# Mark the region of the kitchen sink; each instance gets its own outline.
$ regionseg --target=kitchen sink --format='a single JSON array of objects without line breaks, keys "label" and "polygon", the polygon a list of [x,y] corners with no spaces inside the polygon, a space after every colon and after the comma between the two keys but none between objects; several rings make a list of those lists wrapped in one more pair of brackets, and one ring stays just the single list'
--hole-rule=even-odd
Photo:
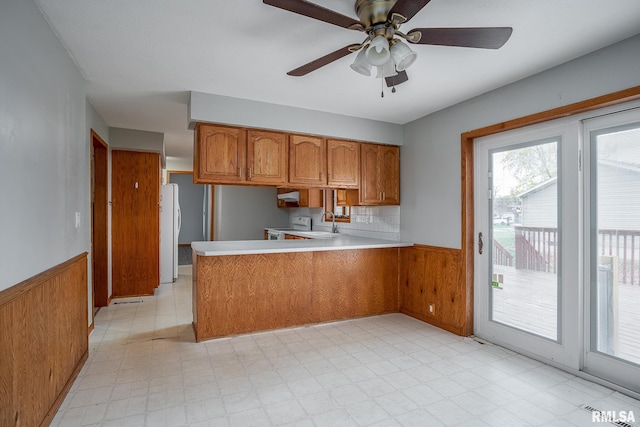
[{"label": "kitchen sink", "polygon": [[299,234],[306,237],[310,237],[315,239],[328,238],[334,238],[339,236],[339,234],[338,233],[334,233],[323,231],[306,231],[304,232],[299,232]]}]

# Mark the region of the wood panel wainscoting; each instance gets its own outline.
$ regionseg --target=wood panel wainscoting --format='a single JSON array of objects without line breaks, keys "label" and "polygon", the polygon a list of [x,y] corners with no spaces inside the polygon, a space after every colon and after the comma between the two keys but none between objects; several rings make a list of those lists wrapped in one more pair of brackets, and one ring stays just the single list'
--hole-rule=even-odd
[{"label": "wood panel wainscoting", "polygon": [[247,255],[199,256],[193,253],[193,323],[197,341],[236,334],[345,319],[399,311],[398,289],[399,265],[399,248],[278,253]]},{"label": "wood panel wainscoting", "polygon": [[458,249],[453,249],[421,245],[410,247],[401,248],[400,263],[400,285],[399,289],[400,307],[400,312],[462,336],[467,336],[473,333],[473,300],[473,289],[466,285],[462,271],[462,251]]},{"label": "wood panel wainscoting", "polygon": [[49,425],[72,384],[88,357],[87,310],[88,290],[87,253],[83,253],[25,281],[0,292],[0,426],[45,426]]}]

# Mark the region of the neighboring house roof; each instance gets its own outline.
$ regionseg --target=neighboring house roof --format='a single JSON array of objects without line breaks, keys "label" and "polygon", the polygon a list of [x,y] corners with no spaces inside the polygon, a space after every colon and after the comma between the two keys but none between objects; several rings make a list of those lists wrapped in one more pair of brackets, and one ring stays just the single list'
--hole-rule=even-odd
[{"label": "neighboring house roof", "polygon": [[557,177],[556,177],[549,179],[517,195],[518,198],[526,197],[532,193],[536,192],[553,184],[557,182]]},{"label": "neighboring house roof", "polygon": [[[633,172],[640,174],[640,164],[636,163],[625,162],[613,160],[599,160],[598,164],[601,165],[608,166]],[[518,198],[526,197],[533,193],[537,192],[557,182],[557,177],[554,177],[535,186],[517,195]]]}]

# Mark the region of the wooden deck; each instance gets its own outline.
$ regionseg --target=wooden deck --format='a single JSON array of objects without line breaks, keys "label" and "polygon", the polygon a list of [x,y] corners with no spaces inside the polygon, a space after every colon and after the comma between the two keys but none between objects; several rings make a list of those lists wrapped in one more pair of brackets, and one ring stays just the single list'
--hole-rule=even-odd
[{"label": "wooden deck", "polygon": [[[553,273],[532,271],[503,266],[494,266],[494,273],[504,274],[504,282],[499,289],[493,288],[493,320],[549,338],[556,339],[557,299],[557,276]],[[615,356],[640,364],[640,285],[618,284],[617,312],[618,316],[616,347]]]}]

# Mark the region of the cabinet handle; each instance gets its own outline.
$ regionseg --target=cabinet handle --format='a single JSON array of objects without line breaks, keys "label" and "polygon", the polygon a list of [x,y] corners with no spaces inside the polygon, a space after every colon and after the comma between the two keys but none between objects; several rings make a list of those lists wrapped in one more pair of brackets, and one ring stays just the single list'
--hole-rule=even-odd
[{"label": "cabinet handle", "polygon": [[251,180],[252,178],[252,168],[251,166],[248,170],[248,180]]},{"label": "cabinet handle", "polygon": [[382,192],[382,199],[383,201],[386,200],[386,192]]},{"label": "cabinet handle", "polygon": [[238,177],[242,178],[242,169],[240,166],[238,169]]}]

